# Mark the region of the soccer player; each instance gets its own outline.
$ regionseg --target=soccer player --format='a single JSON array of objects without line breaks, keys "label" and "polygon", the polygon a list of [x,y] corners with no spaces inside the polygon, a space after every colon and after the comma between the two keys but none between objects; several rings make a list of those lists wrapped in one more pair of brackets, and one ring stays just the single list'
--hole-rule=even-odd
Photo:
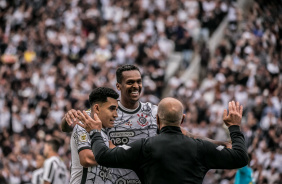
[{"label": "soccer player", "polygon": [[248,163],[248,156],[243,133],[240,130],[243,108],[238,102],[229,102],[229,115],[225,109],[224,112],[223,121],[229,130],[232,143],[233,149],[224,148],[203,140],[190,138],[183,135],[179,126],[184,121],[183,106],[181,102],[173,98],[164,98],[159,104],[157,116],[157,122],[160,129],[160,134],[156,136],[145,139],[140,139],[130,144],[115,148],[111,150],[105,146],[100,133],[102,125],[101,121],[96,115],[93,119],[89,117],[85,117],[78,111],[79,118],[83,122],[83,126],[90,134],[92,150],[98,163],[104,166],[113,167],[129,168],[135,171],[142,183],[155,183],[168,184],[175,183],[179,184],[183,183],[193,183],[198,184],[202,183],[205,175],[209,169],[233,169],[243,167]]},{"label": "soccer player", "polygon": [[58,154],[58,151],[60,147],[60,142],[56,139],[51,139],[47,141],[46,141],[44,145],[44,155],[47,159],[44,161],[43,174],[43,183],[46,184],[64,184],[68,183],[67,172],[67,171],[66,167],[64,163],[61,159]]},{"label": "soccer player", "polygon": [[41,154],[36,155],[36,166],[37,168],[34,172],[33,170],[32,177],[32,184],[42,184],[43,168],[44,161],[45,159],[43,153],[39,153]]},{"label": "soccer player", "polygon": [[[119,89],[121,96],[118,102],[118,117],[115,121],[115,126],[107,131],[107,134],[109,138],[116,146],[131,143],[142,138],[148,138],[157,135],[157,122],[156,117],[158,106],[154,105],[149,102],[144,103],[139,101],[142,89],[142,81],[141,74],[139,68],[133,65],[123,65],[117,69],[116,74],[117,83],[116,86],[118,91]],[[141,183],[136,174],[132,170],[120,169],[113,169],[113,175],[117,176],[118,180],[114,183],[124,182],[122,183]],[[72,127],[78,122],[78,116],[77,111],[72,109],[73,110],[68,111],[63,119],[61,126],[63,131],[71,131]],[[226,144],[223,142],[218,142],[205,138],[200,139],[206,139],[217,144]],[[184,134],[188,136],[197,137],[187,132],[182,130]]]},{"label": "soccer player", "polygon": [[[71,140],[71,155],[72,159],[70,184],[86,183],[92,184],[97,183],[101,184],[105,183],[113,183],[113,177],[111,176],[112,170],[108,168],[97,165],[90,144],[89,135],[85,129],[80,126],[76,125],[75,126],[72,133]],[[92,91],[89,97],[90,109],[83,112],[93,118],[95,113],[103,122],[103,128],[101,133],[105,142],[105,144],[109,147],[108,137],[105,132],[105,128],[110,128],[114,126],[114,121],[117,116],[117,111],[118,105],[117,100],[119,96],[115,90],[109,88],[103,87],[99,87]]]}]

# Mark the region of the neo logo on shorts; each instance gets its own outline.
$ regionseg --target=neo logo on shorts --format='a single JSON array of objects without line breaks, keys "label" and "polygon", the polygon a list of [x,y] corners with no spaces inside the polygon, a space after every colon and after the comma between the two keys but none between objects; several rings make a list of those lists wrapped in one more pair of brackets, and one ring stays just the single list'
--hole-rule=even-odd
[{"label": "neo logo on shorts", "polygon": [[121,178],[119,179],[114,183],[117,184],[141,184],[141,181],[137,179],[125,179]]},{"label": "neo logo on shorts", "polygon": [[135,132],[131,131],[117,131],[113,132],[110,132],[109,137],[110,135],[110,138],[114,145],[120,145],[127,144],[129,141],[129,137],[133,137],[135,136]]}]

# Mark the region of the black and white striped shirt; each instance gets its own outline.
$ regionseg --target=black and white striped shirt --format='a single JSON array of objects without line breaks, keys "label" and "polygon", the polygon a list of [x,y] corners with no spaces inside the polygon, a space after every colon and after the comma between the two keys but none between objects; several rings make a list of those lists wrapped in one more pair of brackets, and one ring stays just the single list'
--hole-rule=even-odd
[{"label": "black and white striped shirt", "polygon": [[33,170],[32,177],[32,184],[41,184],[42,183],[43,169],[44,168],[40,168],[38,169],[34,171]]},{"label": "black and white striped shirt", "polygon": [[65,165],[61,159],[57,156],[53,156],[45,160],[44,164],[43,175],[43,182],[46,181],[51,183],[52,184],[64,184],[68,183],[67,170]]}]

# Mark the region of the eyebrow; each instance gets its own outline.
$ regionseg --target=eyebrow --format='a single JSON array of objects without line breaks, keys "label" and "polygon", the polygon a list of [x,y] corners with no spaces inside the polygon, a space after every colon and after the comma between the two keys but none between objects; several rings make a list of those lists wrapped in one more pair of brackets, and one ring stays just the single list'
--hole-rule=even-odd
[{"label": "eyebrow", "polygon": [[108,108],[118,108],[118,106],[114,105],[112,105]]},{"label": "eyebrow", "polygon": [[125,82],[139,81],[142,81],[142,78],[137,78],[139,79],[129,79]]}]

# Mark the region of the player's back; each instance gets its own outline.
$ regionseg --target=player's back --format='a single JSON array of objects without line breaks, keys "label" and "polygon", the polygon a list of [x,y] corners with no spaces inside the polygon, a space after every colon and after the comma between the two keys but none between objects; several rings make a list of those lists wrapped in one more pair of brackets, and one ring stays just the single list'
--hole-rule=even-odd
[{"label": "player's back", "polygon": [[45,160],[44,164],[44,168],[43,181],[47,181],[51,183],[52,184],[58,184],[56,183],[64,184],[68,183],[68,176],[67,169],[63,161],[57,156],[53,156]]},{"label": "player's back", "polygon": [[42,181],[43,172],[43,168],[40,168],[38,169],[34,171],[33,170],[32,177],[32,184],[40,184],[44,181]]}]

